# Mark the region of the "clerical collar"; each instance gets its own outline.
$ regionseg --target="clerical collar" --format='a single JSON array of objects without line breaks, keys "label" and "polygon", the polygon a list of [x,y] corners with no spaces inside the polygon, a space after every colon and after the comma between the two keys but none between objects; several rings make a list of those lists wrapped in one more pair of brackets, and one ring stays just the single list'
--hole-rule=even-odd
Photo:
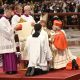
[{"label": "clerical collar", "polygon": [[27,17],[29,17],[29,15],[23,14]]},{"label": "clerical collar", "polygon": [[15,15],[16,15],[20,17],[21,17],[21,15],[16,13]]},{"label": "clerical collar", "polygon": [[11,18],[6,17],[8,16],[2,16],[9,20]]}]

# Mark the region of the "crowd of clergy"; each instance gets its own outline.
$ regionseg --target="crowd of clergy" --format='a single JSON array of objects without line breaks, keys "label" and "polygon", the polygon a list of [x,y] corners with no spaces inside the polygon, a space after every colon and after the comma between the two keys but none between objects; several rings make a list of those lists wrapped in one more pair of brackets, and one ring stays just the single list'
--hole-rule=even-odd
[{"label": "crowd of clergy", "polygon": [[[36,23],[34,19],[30,14],[31,10],[31,7],[28,5],[24,6],[23,10],[23,14],[22,11],[22,7],[20,5],[16,5],[15,8],[14,14],[10,6],[7,6],[4,11],[4,15],[1,17],[0,22],[0,54],[2,54],[3,66],[3,71],[7,74],[17,74],[18,72],[18,68],[20,65],[18,67],[18,63],[26,65],[27,69],[25,75],[26,76],[30,76],[42,74],[49,72],[52,69],[58,69],[65,68],[67,64],[70,60],[77,59],[75,58],[77,57],[73,56],[68,47],[67,39],[65,31],[63,30],[62,29],[63,22],[59,20],[54,20],[53,23],[52,30],[49,30],[47,27],[47,12],[45,15],[41,15],[40,18],[40,20]],[[20,58],[20,63],[19,60],[19,56]],[[22,67],[24,67],[23,65]]]}]

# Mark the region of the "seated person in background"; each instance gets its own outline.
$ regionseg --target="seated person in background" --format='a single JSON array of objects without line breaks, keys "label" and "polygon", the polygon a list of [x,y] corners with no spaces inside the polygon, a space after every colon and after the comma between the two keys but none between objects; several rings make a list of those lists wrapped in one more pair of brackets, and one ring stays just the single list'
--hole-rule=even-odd
[{"label": "seated person in background", "polygon": [[35,30],[34,33],[27,38],[26,45],[28,53],[28,56],[27,57],[29,61],[28,68],[25,75],[28,76],[37,75],[45,73],[49,72],[48,71],[48,63],[47,62],[52,60],[52,56],[49,51],[49,49],[50,51],[49,46],[47,39],[48,40],[47,38],[49,38],[45,36],[48,34],[44,31],[44,33],[41,28],[41,25],[39,24],[35,24],[34,29]]}]

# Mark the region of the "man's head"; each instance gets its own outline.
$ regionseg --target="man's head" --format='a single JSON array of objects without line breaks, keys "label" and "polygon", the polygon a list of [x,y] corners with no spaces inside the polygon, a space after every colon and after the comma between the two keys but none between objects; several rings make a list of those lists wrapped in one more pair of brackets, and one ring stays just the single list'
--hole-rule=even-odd
[{"label": "man's head", "polygon": [[13,7],[7,6],[4,11],[4,16],[7,16],[5,17],[9,18],[13,15],[13,11],[12,8]]},{"label": "man's head", "polygon": [[57,30],[61,29],[62,25],[62,21],[58,20],[54,20],[53,23],[53,30]]},{"label": "man's head", "polygon": [[29,15],[30,15],[31,11],[31,9],[30,5],[28,5],[24,7],[24,14]]},{"label": "man's head", "polygon": [[16,5],[15,7],[15,11],[16,13],[21,15],[22,13],[22,9],[21,5]]}]

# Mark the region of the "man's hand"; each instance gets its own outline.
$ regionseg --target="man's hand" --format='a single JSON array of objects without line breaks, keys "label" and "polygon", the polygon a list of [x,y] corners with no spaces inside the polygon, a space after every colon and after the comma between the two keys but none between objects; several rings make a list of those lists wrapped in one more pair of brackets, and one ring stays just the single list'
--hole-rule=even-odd
[{"label": "man's hand", "polygon": [[31,22],[31,26],[34,26],[36,24],[33,22]]}]

